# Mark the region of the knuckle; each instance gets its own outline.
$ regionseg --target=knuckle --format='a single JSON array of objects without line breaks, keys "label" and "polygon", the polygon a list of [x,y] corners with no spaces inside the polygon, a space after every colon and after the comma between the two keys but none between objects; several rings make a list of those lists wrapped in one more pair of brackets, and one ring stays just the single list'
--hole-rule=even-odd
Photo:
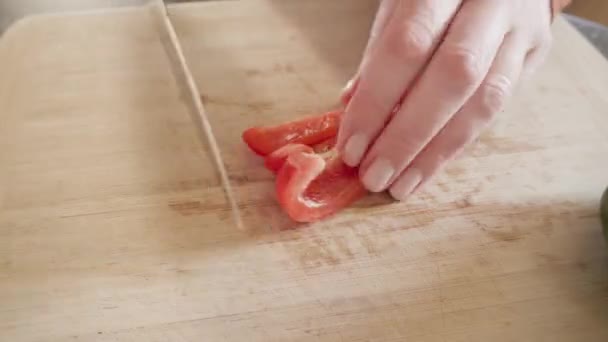
[{"label": "knuckle", "polygon": [[531,32],[530,37],[531,40],[530,43],[533,47],[540,48],[547,48],[551,46],[553,42],[553,35],[551,29],[548,27],[542,27],[544,28],[534,30]]},{"label": "knuckle", "polygon": [[390,131],[383,135],[381,140],[379,141],[380,145],[384,151],[390,151],[390,153],[400,157],[402,159],[412,155],[415,155],[424,144],[428,137],[421,133],[417,133],[413,130],[407,130],[407,133],[402,131],[400,132]]},{"label": "knuckle", "polygon": [[458,150],[466,145],[473,139],[477,132],[474,125],[466,125],[463,129],[456,131],[451,132],[446,140],[446,150],[450,151],[449,157],[454,152]]},{"label": "knuckle", "polygon": [[395,58],[402,60],[409,60],[420,61],[425,59],[429,54],[433,45],[433,38],[432,31],[426,21],[421,19],[409,19],[389,32],[387,44],[390,52]]},{"label": "knuckle", "polygon": [[506,101],[510,94],[512,87],[511,81],[506,77],[502,75],[490,78],[481,85],[479,92],[479,100],[480,112],[485,115],[491,115],[503,109],[505,105]]},{"label": "knuckle", "polygon": [[478,83],[483,78],[483,74],[480,65],[480,60],[477,54],[469,49],[465,48],[451,47],[445,47],[440,56],[440,64],[444,69],[445,74],[447,75],[451,82],[460,87],[471,87]]},{"label": "knuckle", "polygon": [[468,144],[478,134],[478,130],[474,122],[469,124],[462,124],[457,127],[451,126],[450,124],[445,128],[442,131],[439,135],[437,141],[438,149],[442,151],[440,154],[442,158],[450,159],[458,151]]}]

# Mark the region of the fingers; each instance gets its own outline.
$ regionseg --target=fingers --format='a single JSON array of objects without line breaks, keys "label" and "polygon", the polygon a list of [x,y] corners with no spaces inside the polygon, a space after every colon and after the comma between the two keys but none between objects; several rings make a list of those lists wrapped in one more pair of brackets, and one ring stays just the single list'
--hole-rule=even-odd
[{"label": "fingers", "polygon": [[[508,14],[504,11],[505,1],[469,1],[464,3],[454,20],[445,40],[438,49],[428,67],[403,103],[401,109],[387,125],[367,154],[360,167],[363,183],[369,191],[376,192],[386,190],[417,155],[445,125],[448,121],[465,103],[478,87],[485,77],[509,27]],[[370,129],[381,129],[383,124],[360,119],[354,111],[350,116],[351,121],[347,129],[353,129],[354,145],[359,150],[363,150],[367,146]],[[376,115],[369,115],[371,109],[378,109],[393,99],[379,96],[372,106],[354,107],[358,94],[364,92],[363,77],[358,91],[353,98],[352,108],[365,108],[367,116],[375,119]],[[385,92],[391,92],[395,89],[380,89]],[[362,123],[368,126],[359,127]]]},{"label": "fingers", "polygon": [[393,109],[405,91],[426,64],[435,48],[436,43],[443,34],[448,23],[460,5],[461,0],[411,0],[409,1],[396,1],[393,14],[388,20],[384,29],[378,36],[361,69],[359,82],[345,113],[338,137],[338,146],[347,164],[353,166],[358,165],[368,146],[382,130]]},{"label": "fingers", "polygon": [[371,50],[375,47],[378,37],[385,27],[389,19],[395,11],[394,11],[397,0],[380,0],[380,4],[370,32],[370,36],[368,40],[366,48],[365,48],[359,68],[354,76],[348,82],[342,91],[342,103],[347,104],[351,99],[357,84],[361,67],[366,63]]},{"label": "fingers", "polygon": [[540,66],[545,60],[550,50],[552,43],[552,37],[551,24],[552,14],[545,4],[541,2],[525,2],[525,6],[522,10],[523,14],[531,13],[534,17],[534,21],[529,20],[525,15],[516,17],[519,18],[514,25],[520,31],[531,39],[529,44],[532,48],[527,54],[522,74],[520,78],[525,80],[529,78]]},{"label": "fingers", "polygon": [[395,9],[398,2],[397,0],[381,0],[381,2],[378,10],[370,33],[370,37],[368,43],[366,47],[361,65],[365,64],[366,57],[369,53],[375,46],[379,36],[384,30],[389,20],[395,12]]},{"label": "fingers", "polygon": [[428,181],[444,167],[447,162],[455,158],[464,148],[468,144],[478,137],[480,133],[491,121],[495,114],[502,110],[506,100],[510,95],[521,74],[529,45],[526,39],[509,34],[503,43],[491,69],[483,82],[472,97],[431,142],[415,159],[390,188],[390,193],[395,199],[404,200],[414,191]]},{"label": "fingers", "polygon": [[547,41],[528,52],[525,61],[524,69],[522,73],[522,78],[529,79],[531,75],[535,73],[538,68],[542,65],[550,51],[551,44],[551,40],[549,38]]}]

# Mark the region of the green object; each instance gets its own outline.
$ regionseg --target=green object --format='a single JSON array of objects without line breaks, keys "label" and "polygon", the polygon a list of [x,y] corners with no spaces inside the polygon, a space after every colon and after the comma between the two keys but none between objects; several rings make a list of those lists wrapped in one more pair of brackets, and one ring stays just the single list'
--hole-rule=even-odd
[{"label": "green object", "polygon": [[605,237],[608,239],[608,187],[605,191],[601,200],[600,208],[602,224]]}]

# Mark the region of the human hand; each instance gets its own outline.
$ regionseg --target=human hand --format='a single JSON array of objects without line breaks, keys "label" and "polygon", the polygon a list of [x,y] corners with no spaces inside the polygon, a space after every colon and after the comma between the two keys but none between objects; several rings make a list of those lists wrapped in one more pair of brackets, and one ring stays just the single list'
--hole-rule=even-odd
[{"label": "human hand", "polygon": [[346,164],[360,167],[361,179],[366,188],[373,192],[389,190],[394,198],[403,200],[428,181],[480,134],[502,108],[521,76],[532,72],[543,60],[549,48],[551,39],[550,25],[552,13],[549,0],[382,0],[358,73],[345,89],[343,96],[349,99],[338,137],[338,147]]}]

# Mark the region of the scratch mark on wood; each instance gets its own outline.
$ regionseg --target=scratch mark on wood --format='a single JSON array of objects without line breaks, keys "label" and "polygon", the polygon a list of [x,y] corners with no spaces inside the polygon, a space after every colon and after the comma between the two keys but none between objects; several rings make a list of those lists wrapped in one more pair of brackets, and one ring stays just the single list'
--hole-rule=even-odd
[{"label": "scratch mark on wood", "polygon": [[200,201],[180,201],[182,202],[169,203],[169,207],[183,216],[189,216],[202,214],[205,212],[205,208],[203,206]]}]

